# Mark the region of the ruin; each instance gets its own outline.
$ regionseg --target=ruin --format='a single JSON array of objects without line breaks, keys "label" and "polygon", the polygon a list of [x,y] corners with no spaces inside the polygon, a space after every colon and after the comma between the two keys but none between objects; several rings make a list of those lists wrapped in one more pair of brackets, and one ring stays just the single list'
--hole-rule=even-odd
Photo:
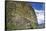
[{"label": "ruin", "polygon": [[14,29],[12,30],[16,29],[14,30],[18,29],[16,30],[21,29],[33,29],[37,28],[37,23],[38,25],[37,18],[37,17],[33,8],[31,7],[33,6],[29,6],[27,3],[29,2],[16,1],[6,1],[5,5],[6,7],[5,6],[6,10],[5,9],[6,13],[6,26],[7,24],[6,28],[9,29]]}]

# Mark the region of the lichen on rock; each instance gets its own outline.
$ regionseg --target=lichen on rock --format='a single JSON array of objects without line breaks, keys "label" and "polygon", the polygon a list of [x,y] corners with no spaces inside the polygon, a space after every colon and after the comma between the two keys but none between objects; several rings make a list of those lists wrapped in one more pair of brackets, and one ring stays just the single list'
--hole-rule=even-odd
[{"label": "lichen on rock", "polygon": [[32,7],[32,6],[27,5],[27,2],[23,2],[15,1],[16,2],[12,1],[6,1],[6,21],[7,29],[32,29],[37,28],[37,17],[33,8]]}]

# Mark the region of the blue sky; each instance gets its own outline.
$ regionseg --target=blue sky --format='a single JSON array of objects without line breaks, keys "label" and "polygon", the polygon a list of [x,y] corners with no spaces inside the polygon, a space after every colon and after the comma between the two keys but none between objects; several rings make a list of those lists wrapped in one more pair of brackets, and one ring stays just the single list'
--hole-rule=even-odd
[{"label": "blue sky", "polygon": [[44,3],[34,2],[33,4],[32,2],[32,7],[36,9],[37,10],[44,10],[45,3],[44,5]]},{"label": "blue sky", "polygon": [[37,17],[38,24],[40,24],[44,23],[44,9],[45,11],[44,7],[45,9],[45,4],[44,3],[36,2],[30,2],[32,3],[28,3],[29,6],[30,4],[35,11],[37,16]]}]

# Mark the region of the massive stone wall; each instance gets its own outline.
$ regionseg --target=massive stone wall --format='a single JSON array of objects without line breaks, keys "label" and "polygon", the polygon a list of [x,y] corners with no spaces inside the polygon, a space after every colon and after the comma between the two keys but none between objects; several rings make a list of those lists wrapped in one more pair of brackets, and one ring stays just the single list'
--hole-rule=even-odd
[{"label": "massive stone wall", "polygon": [[28,2],[24,2],[14,1],[8,1],[4,2],[7,4],[5,4],[6,8],[6,26],[7,24],[6,28],[9,29],[32,29],[37,28],[37,23],[38,25],[37,21],[37,17],[33,8],[31,7],[33,6],[30,6],[26,3]]}]

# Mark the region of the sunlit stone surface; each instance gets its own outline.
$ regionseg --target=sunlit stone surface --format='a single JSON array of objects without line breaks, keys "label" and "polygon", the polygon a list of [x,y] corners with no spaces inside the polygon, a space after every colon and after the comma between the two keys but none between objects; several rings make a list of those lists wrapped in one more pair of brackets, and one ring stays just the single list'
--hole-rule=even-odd
[{"label": "sunlit stone surface", "polygon": [[7,24],[6,28],[9,29],[15,30],[18,29],[16,30],[21,29],[19,30],[24,29],[33,29],[37,28],[38,23],[37,22],[37,17],[33,8],[27,4],[29,2],[25,2],[13,1],[6,1],[6,26]]}]

